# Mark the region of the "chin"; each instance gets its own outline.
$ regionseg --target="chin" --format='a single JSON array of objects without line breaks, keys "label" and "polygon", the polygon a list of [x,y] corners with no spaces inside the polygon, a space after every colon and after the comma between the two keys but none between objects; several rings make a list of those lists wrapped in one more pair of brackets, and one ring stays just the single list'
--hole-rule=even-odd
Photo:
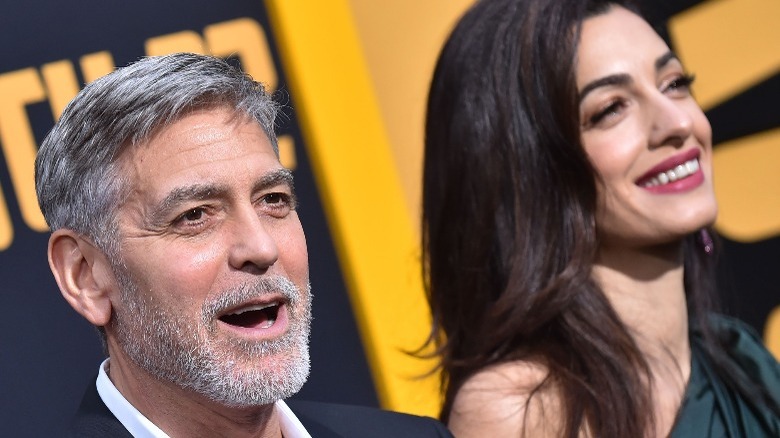
[{"label": "chin", "polygon": [[695,232],[703,228],[711,226],[715,223],[717,216],[718,210],[716,205],[711,207],[694,212],[688,217],[681,220],[681,223],[690,225],[687,228],[687,234]]}]

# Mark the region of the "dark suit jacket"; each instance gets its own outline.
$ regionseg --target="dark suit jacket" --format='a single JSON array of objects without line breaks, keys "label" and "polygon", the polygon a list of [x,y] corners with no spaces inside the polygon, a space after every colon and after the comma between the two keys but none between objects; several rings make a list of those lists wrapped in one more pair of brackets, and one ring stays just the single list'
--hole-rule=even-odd
[{"label": "dark suit jacket", "polygon": [[[405,438],[452,437],[448,430],[440,423],[430,418],[414,416],[365,407],[298,401],[291,400],[286,402],[313,438],[362,437],[390,438],[401,437]],[[130,434],[104,404],[97,391],[96,387],[93,383],[87,390],[70,427],[69,437],[132,438]]]}]

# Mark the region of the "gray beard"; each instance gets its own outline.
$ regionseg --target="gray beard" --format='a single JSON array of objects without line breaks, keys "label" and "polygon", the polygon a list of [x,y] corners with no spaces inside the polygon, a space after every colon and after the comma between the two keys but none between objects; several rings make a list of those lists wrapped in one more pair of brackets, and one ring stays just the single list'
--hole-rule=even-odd
[{"label": "gray beard", "polygon": [[[153,298],[139,295],[137,285],[122,267],[114,267],[120,285],[123,308],[114,314],[112,320],[120,346],[135,364],[157,379],[170,382],[186,390],[190,390],[212,401],[226,406],[239,407],[267,405],[297,393],[306,381],[310,370],[310,361],[308,345],[311,315],[311,299],[310,286],[304,293],[285,277],[264,277],[235,289],[223,292],[218,299],[204,303],[200,321],[185,317],[155,303]],[[244,301],[269,293],[280,293],[286,297],[289,326],[288,331],[280,338],[258,342],[236,339],[218,343],[207,335],[216,333],[215,316],[221,311]]]}]

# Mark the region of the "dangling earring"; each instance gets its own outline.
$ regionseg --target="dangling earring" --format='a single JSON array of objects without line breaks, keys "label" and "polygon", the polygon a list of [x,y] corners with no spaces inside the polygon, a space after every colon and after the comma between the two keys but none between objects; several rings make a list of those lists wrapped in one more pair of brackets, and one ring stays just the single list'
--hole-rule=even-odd
[{"label": "dangling earring", "polygon": [[714,250],[714,244],[710,233],[707,228],[702,228],[699,232],[697,240],[706,254],[711,255]]}]

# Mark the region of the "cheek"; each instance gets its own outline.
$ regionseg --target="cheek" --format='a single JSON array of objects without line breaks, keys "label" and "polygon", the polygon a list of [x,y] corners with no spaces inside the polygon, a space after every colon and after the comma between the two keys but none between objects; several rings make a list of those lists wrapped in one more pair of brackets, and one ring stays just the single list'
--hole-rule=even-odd
[{"label": "cheek", "polygon": [[700,143],[704,146],[707,151],[710,151],[712,147],[712,129],[709,121],[705,115],[697,105],[693,117],[693,125],[694,135]]},{"label": "cheek", "polygon": [[273,269],[277,273],[287,277],[299,286],[304,285],[308,282],[308,257],[305,236],[297,212],[293,210],[288,216],[283,219],[270,220],[265,223],[265,230],[277,249],[278,257]]},{"label": "cheek", "polygon": [[585,150],[592,165],[606,186],[607,191],[614,189],[613,184],[625,181],[629,181],[637,155],[639,140],[633,136],[619,135],[606,135],[594,136],[585,145]]},{"label": "cheek", "polygon": [[148,247],[143,251],[141,261],[133,266],[128,265],[134,272],[136,277],[141,279],[146,284],[154,288],[154,292],[158,295],[179,297],[196,295],[199,291],[207,291],[219,272],[219,264],[222,257],[219,249],[219,245],[211,244],[199,246],[185,245],[179,245],[173,244]]},{"label": "cheek", "polygon": [[620,205],[618,197],[610,185],[604,182],[597,182],[597,199],[596,222],[597,227],[601,228],[612,223],[612,219],[615,215],[615,211]]},{"label": "cheek", "polygon": [[224,249],[221,245],[214,244],[196,249],[190,248],[182,254],[176,254],[180,261],[178,268],[183,271],[208,272],[216,267],[224,257]]},{"label": "cheek", "polygon": [[296,220],[280,233],[277,241],[280,249],[280,261],[282,262],[284,270],[291,280],[300,286],[304,286],[308,281],[308,254],[305,236],[299,221]]}]

